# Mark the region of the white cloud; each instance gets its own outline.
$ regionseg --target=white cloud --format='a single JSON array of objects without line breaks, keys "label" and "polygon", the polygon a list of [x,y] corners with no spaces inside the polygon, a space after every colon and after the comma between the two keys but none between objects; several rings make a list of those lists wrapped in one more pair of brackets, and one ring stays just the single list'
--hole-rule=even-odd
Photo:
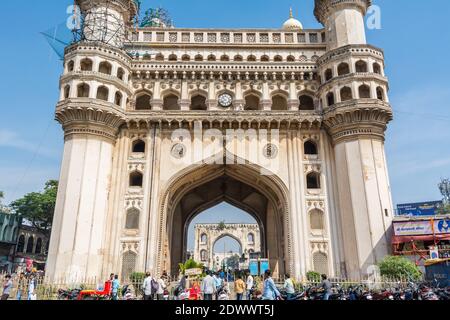
[{"label": "white cloud", "polygon": [[0,129],[0,148],[12,148],[21,150],[26,151],[30,153],[39,155],[44,156],[50,158],[54,158],[58,157],[58,152],[57,152],[42,145],[42,143],[37,143],[27,140],[23,138],[17,133],[13,131],[5,129]]}]

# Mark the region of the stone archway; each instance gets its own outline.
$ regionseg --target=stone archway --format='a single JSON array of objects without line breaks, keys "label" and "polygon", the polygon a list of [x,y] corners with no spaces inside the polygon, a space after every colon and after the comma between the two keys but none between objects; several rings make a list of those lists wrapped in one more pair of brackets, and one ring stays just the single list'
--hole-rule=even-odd
[{"label": "stone archway", "polygon": [[158,271],[169,270],[171,274],[178,274],[178,263],[184,261],[187,245],[187,228],[191,220],[201,212],[223,202],[227,202],[234,206],[247,212],[253,216],[261,227],[263,252],[270,261],[270,266],[275,275],[281,274],[293,268],[290,246],[290,237],[289,212],[287,198],[287,189],[279,177],[275,175],[260,175],[261,168],[248,162],[244,164],[234,165],[218,165],[212,164],[192,165],[172,178],[167,185],[160,211],[160,226],[158,240],[158,259],[156,266]]},{"label": "stone archway", "polygon": [[[226,237],[234,239],[238,244],[240,248],[240,255],[244,254],[248,260],[248,253],[251,249],[252,252],[265,252],[262,248],[262,244],[265,240],[260,231],[261,227],[257,224],[247,223],[227,223],[229,224],[211,223],[207,224],[201,223],[194,226],[194,260],[202,263],[208,268],[213,269],[215,265],[215,255],[216,251],[214,249],[218,241]],[[202,256],[202,252],[206,252],[206,259]],[[250,234],[253,236],[249,239]]]}]

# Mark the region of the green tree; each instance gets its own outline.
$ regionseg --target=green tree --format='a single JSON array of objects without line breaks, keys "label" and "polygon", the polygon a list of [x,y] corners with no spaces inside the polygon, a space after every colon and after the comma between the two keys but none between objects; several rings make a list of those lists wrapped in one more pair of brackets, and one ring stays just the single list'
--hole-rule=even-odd
[{"label": "green tree", "polygon": [[218,226],[218,230],[221,231],[223,231],[226,227],[225,221],[220,221],[222,222],[219,222]]},{"label": "green tree", "polygon": [[384,260],[379,263],[379,266],[382,277],[383,276],[396,279],[406,278],[412,280],[418,280],[422,278],[422,273],[418,267],[411,261],[404,257],[400,256],[387,256]]},{"label": "green tree", "polygon": [[321,274],[319,272],[313,271],[308,271],[306,275],[307,280],[311,282],[320,282],[321,280]]},{"label": "green tree", "polygon": [[23,197],[11,203],[11,208],[24,219],[29,220],[36,229],[49,236],[52,224],[56,201],[58,181],[54,180],[46,182],[44,190],[41,192],[35,192],[27,194]]},{"label": "green tree", "polygon": [[237,269],[239,268],[239,264],[240,256],[236,254],[226,259],[226,265],[227,267],[233,269],[231,270]]}]

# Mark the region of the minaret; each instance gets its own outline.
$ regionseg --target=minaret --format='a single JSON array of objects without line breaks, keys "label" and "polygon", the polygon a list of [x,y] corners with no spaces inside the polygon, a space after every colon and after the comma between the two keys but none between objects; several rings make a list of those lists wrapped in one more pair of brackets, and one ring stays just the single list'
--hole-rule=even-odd
[{"label": "minaret", "polygon": [[387,95],[388,83],[384,73],[384,54],[382,50],[366,44],[364,25],[364,16],[371,0],[316,0],[315,14],[318,20],[325,25],[327,32],[328,51],[317,61],[322,83],[318,92],[323,109],[324,125],[333,142],[336,182],[339,200],[339,213],[341,218],[344,258],[340,265],[348,277],[354,278],[366,275],[370,266],[376,264],[390,252],[390,234],[393,212],[389,180],[384,147],[385,131],[393,116]]},{"label": "minaret", "polygon": [[354,44],[366,44],[366,40],[364,24],[364,17],[368,8],[371,4],[373,0],[315,0],[315,10],[314,12],[317,20],[325,26],[328,48],[330,50],[347,45]]},{"label": "minaret", "polygon": [[84,35],[81,41],[67,47],[65,51],[64,72],[60,80],[60,99],[56,109],[56,120],[61,123],[64,133],[65,144],[60,176],[58,193],[47,264],[47,275],[50,281],[63,278],[67,281],[83,281],[87,278],[102,279],[102,264],[109,259],[104,249],[108,232],[107,228],[108,204],[115,145],[120,126],[124,123],[124,111],[131,93],[129,82],[131,59],[122,48],[129,23],[138,10],[135,0],[76,0],[85,18],[83,26]]}]

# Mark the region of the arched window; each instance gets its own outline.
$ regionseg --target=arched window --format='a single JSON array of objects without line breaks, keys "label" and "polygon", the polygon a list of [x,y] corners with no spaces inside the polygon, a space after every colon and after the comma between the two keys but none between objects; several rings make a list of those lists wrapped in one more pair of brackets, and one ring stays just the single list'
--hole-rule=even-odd
[{"label": "arched window", "polygon": [[216,61],[216,56],[211,54],[211,56],[210,54],[207,58],[207,61]]},{"label": "arched window", "polygon": [[93,67],[93,63],[91,59],[86,58],[82,60],[81,59],[80,66],[81,71],[92,71]]},{"label": "arched window", "polygon": [[101,100],[108,101],[109,91],[109,89],[105,86],[99,86],[97,90],[97,99]]},{"label": "arched window", "polygon": [[200,255],[200,256],[201,261],[205,261],[209,260],[207,258],[207,251],[205,250],[201,250]]},{"label": "arched window", "polygon": [[135,208],[132,208],[128,210],[126,214],[126,221],[125,228],[128,230],[135,230],[139,229],[139,218],[140,212],[139,210]]},{"label": "arched window", "polygon": [[307,189],[319,189],[321,188],[320,183],[320,174],[316,172],[312,172],[307,175]]},{"label": "arched window", "polygon": [[118,90],[115,94],[115,104],[119,106],[121,106],[122,102],[122,95]]},{"label": "arched window", "polygon": [[70,85],[66,85],[64,88],[64,98],[67,99],[69,98],[70,92]]},{"label": "arched window", "polygon": [[327,69],[325,72],[325,80],[328,81],[332,79],[333,77],[333,73],[332,69]]},{"label": "arched window", "polygon": [[350,69],[348,64],[346,63],[342,63],[338,65],[338,75],[340,76],[345,75],[350,73]]},{"label": "arched window", "polygon": [[151,60],[151,55],[148,53],[146,53],[144,54],[142,59],[145,60]]},{"label": "arched window", "polygon": [[193,96],[191,100],[191,110],[207,110],[206,102],[206,98],[204,96],[200,95],[195,95],[197,96]]},{"label": "arched window", "polygon": [[155,58],[156,61],[164,61],[164,55],[163,55],[160,53],[156,55]]},{"label": "arched window", "polygon": [[270,58],[268,57],[270,56],[265,55],[261,56],[260,60],[263,62],[269,62]]},{"label": "arched window", "polygon": [[145,93],[141,94],[140,93],[136,99],[136,104],[135,109],[138,110],[151,110],[151,97],[149,94]]},{"label": "arched window", "polygon": [[334,94],[333,92],[329,92],[326,97],[327,97],[327,105],[330,106],[334,105],[335,103],[335,99]]},{"label": "arched window", "polygon": [[67,69],[69,73],[70,72],[74,71],[74,61],[69,61],[67,65]]},{"label": "arched window", "polygon": [[373,72],[377,74],[380,74],[381,76],[381,68],[380,64],[376,63],[374,63],[373,66]]},{"label": "arched window", "polygon": [[323,212],[317,209],[315,209],[311,211],[309,215],[310,217],[310,227],[312,231],[323,231],[324,229],[324,219]]},{"label": "arched window", "polygon": [[361,85],[358,90],[359,92],[359,98],[362,99],[366,99],[371,98],[370,89],[371,88],[367,85]]},{"label": "arched window", "polygon": [[146,146],[145,142],[140,139],[138,139],[134,141],[132,147],[132,152],[135,153],[145,153]]},{"label": "arched window", "polygon": [[173,54],[169,55],[168,60],[171,61],[177,61],[178,57],[176,56],[178,55]]},{"label": "arched window", "polygon": [[203,61],[203,56],[199,54],[195,56],[194,60],[197,61]]},{"label": "arched window", "polygon": [[90,93],[90,86],[88,84],[84,83],[77,85],[77,97],[82,98],[88,98]]},{"label": "arched window", "polygon": [[35,254],[41,254],[42,252],[42,239],[40,238],[38,238],[36,244],[35,250]]},{"label": "arched window", "polygon": [[28,239],[26,249],[26,253],[31,254],[33,253],[34,241],[33,235],[32,237],[31,235]]},{"label": "arched window", "polygon": [[137,255],[137,254],[131,251],[130,251],[123,253],[122,262],[122,280],[126,281],[130,280],[130,275],[136,271]]},{"label": "arched window", "polygon": [[254,55],[250,55],[247,57],[247,61],[252,62],[256,62],[256,57]]},{"label": "arched window", "polygon": [[135,171],[130,174],[129,182],[129,186],[132,187],[141,187],[142,189],[143,183],[143,177],[142,173],[138,172],[139,171]]},{"label": "arched window", "polygon": [[295,62],[295,57],[291,55],[290,54],[287,58],[287,61],[290,62]]},{"label": "arched window", "polygon": [[299,58],[299,61],[304,62],[306,62],[308,60],[307,56],[303,55],[302,54]]},{"label": "arched window", "polygon": [[365,61],[361,60],[360,60],[355,63],[355,69],[357,73],[364,73],[368,72],[367,68],[367,64]]},{"label": "arched window", "polygon": [[178,103],[179,97],[173,94],[170,94],[163,98],[163,109],[166,110],[180,110],[180,107]]},{"label": "arched window", "polygon": [[207,242],[207,235],[206,234],[202,234],[201,237],[201,242],[202,244],[206,244]]},{"label": "arched window", "polygon": [[278,111],[282,110],[286,110],[288,109],[287,105],[287,101],[285,97],[281,95],[275,95],[272,99],[272,110]]},{"label": "arched window", "polygon": [[245,96],[245,110],[259,110],[260,102],[260,100],[258,96],[252,94]]},{"label": "arched window", "polygon": [[352,91],[350,87],[344,87],[340,90],[341,100],[343,102],[353,99]]},{"label": "arched window", "polygon": [[182,61],[190,61],[190,56],[186,54],[182,56]]},{"label": "arched window", "polygon": [[241,55],[237,55],[234,57],[234,61],[241,62],[243,61],[243,57]]},{"label": "arched window", "polygon": [[21,235],[18,240],[17,248],[17,252],[19,253],[23,253],[25,248],[25,236],[23,235]]},{"label": "arched window", "polygon": [[119,80],[124,80],[125,72],[123,69],[124,68],[119,67],[121,68],[118,68],[117,74],[117,78],[121,79]]},{"label": "arched window", "polygon": [[302,95],[299,97],[300,105],[300,110],[314,110],[314,99],[311,97],[307,95]]},{"label": "arched window", "polygon": [[220,59],[222,61],[229,61],[230,60],[228,55],[222,55]]},{"label": "arched window", "polygon": [[278,55],[277,54],[274,58],[274,61],[277,62],[282,62],[283,60],[282,56]]},{"label": "arched window", "polygon": [[326,254],[321,252],[317,252],[313,254],[313,263],[314,271],[319,273],[322,274],[328,274],[328,258]]},{"label": "arched window", "polygon": [[385,99],[384,92],[383,88],[379,87],[377,87],[376,91],[377,95],[377,99],[384,101]]},{"label": "arched window", "polygon": [[304,143],[304,151],[305,155],[317,155],[318,153],[318,151],[316,143],[310,140],[309,140]]},{"label": "arched window", "polygon": [[249,233],[247,239],[249,244],[253,244],[255,242],[255,238],[253,233]]},{"label": "arched window", "polygon": [[112,65],[108,62],[104,61],[99,64],[99,72],[105,74],[111,75],[112,69]]}]

